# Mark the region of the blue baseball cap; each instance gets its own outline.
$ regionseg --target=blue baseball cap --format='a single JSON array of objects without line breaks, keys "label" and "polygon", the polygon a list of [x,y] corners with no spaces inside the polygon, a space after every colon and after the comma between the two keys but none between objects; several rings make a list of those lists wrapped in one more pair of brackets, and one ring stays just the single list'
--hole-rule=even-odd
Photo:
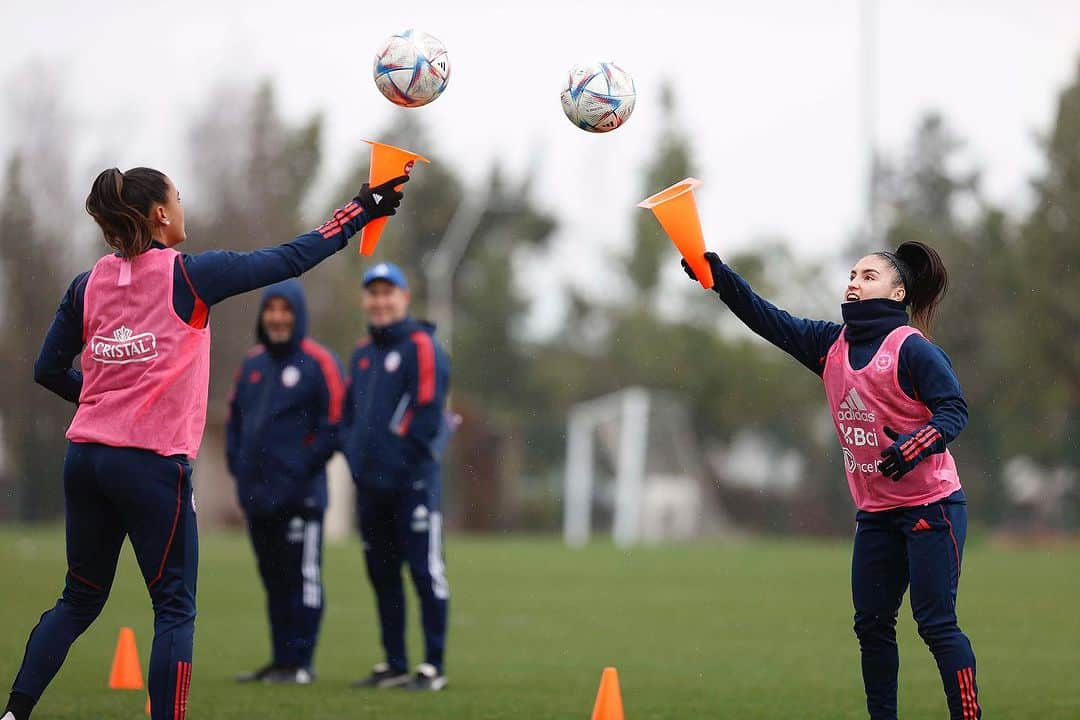
[{"label": "blue baseball cap", "polygon": [[372,267],[363,274],[362,281],[362,285],[366,287],[375,281],[382,280],[402,289],[408,289],[408,284],[402,269],[393,263],[381,262]]}]

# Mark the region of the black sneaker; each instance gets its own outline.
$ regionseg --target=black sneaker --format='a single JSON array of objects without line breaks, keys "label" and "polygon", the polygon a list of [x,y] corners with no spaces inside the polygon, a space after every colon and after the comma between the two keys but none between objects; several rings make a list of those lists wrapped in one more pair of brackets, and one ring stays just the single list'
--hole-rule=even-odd
[{"label": "black sneaker", "polygon": [[269,684],[292,685],[306,685],[311,684],[314,680],[314,675],[309,669],[301,667],[294,668],[277,668],[273,669],[263,678],[263,682]]},{"label": "black sneaker", "polygon": [[259,669],[238,674],[234,678],[235,682],[240,683],[262,682],[268,674],[276,669],[272,664],[268,664]]},{"label": "black sneaker", "polygon": [[356,688],[378,688],[376,689],[399,687],[408,684],[412,679],[407,671],[393,670],[387,663],[379,663],[374,666],[370,674],[366,677],[351,683],[351,687]]},{"label": "black sneaker", "polygon": [[417,667],[416,673],[410,681],[403,687],[407,690],[416,691],[442,691],[447,685],[447,678],[434,666],[428,663],[423,663]]}]

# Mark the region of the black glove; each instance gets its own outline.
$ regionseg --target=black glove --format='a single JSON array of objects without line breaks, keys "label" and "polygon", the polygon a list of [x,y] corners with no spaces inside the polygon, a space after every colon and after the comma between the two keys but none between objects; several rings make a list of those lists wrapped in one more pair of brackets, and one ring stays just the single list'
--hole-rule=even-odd
[{"label": "black glove", "polygon": [[910,434],[899,434],[886,425],[883,432],[895,442],[881,453],[882,460],[878,467],[881,473],[895,482],[899,480],[929,455],[940,451],[937,447],[942,438],[939,432],[932,425],[926,424]]},{"label": "black glove", "polygon": [[[715,252],[705,252],[704,256],[710,267],[714,280],[723,272],[723,262]],[[680,261],[685,272],[691,280],[698,281],[698,278],[685,258]],[[714,284],[713,288],[714,292],[718,287]]]},{"label": "black glove", "polygon": [[373,187],[369,187],[366,182],[362,185],[359,193],[355,196],[354,201],[360,205],[370,220],[394,215],[403,197],[403,193],[397,188],[410,180],[409,175],[403,175]]}]

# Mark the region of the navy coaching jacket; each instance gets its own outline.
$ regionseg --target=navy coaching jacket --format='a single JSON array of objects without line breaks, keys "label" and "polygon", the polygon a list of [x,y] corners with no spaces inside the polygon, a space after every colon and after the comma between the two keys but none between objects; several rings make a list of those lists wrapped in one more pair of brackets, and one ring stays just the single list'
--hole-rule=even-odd
[{"label": "navy coaching jacket", "polygon": [[[344,387],[336,355],[306,336],[308,319],[302,285],[295,278],[268,287],[264,292],[256,332],[259,343],[249,353],[239,370],[230,404],[226,449],[229,470],[236,480],[238,499],[246,514],[263,516],[305,508],[325,509],[327,502],[325,465],[338,446],[338,431],[343,409]],[[262,328],[261,315],[266,303],[273,297],[282,297],[291,304],[295,317],[294,333],[289,342],[278,345],[270,343]]]},{"label": "navy coaching jacket", "polygon": [[449,434],[449,427],[444,417],[444,408],[450,377],[448,358],[434,340],[434,326],[409,317],[387,327],[371,329],[370,336],[359,342],[349,362],[344,418],[346,436],[344,447],[357,489],[406,489],[415,481],[438,480],[438,461]]}]

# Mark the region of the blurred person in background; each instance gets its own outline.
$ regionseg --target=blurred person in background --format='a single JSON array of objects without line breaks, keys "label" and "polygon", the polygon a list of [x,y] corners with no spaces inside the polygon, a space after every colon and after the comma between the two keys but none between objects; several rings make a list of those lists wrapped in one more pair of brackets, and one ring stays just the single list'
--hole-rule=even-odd
[{"label": "blurred person in background", "polygon": [[[155,631],[149,663],[149,691],[153,720],[184,718],[191,681],[198,547],[190,462],[197,457],[205,424],[209,379],[209,308],[226,298],[302,274],[347,245],[348,239],[373,219],[394,214],[403,194],[393,188],[408,179],[404,176],[373,188],[363,185],[358,195],[325,224],[285,244],[248,253],[216,250],[188,256],[173,249],[186,240],[184,209],[176,185],[162,172],[140,166],[124,173],[113,167],[97,175],[85,205],[114,251],[75,278],[60,303],[35,364],[35,381],[78,406],[66,435],[69,441],[64,468],[67,570],[62,596],[32,630],[2,720],[26,720],[63,663],[71,645],[96,620],[108,597],[124,538],[129,536],[154,609]],[[81,352],[81,372],[71,364]]]},{"label": "blurred person in background", "polygon": [[[713,253],[705,254],[714,278],[714,292],[751,330],[786,352],[821,378],[842,449],[849,488],[857,508],[852,569],[852,592],[867,706],[871,720],[896,720],[899,661],[895,627],[903,596],[909,588],[912,610],[920,634],[936,660],[953,720],[975,720],[981,716],[972,645],[957,624],[956,603],[967,524],[967,502],[948,444],[957,437],[967,422],[967,408],[958,379],[946,354],[926,337],[948,284],[948,273],[936,250],[920,242],[904,242],[895,252],[881,251],[862,257],[851,270],[841,306],[844,324],[796,318],[758,296],[744,280]],[[694,280],[696,276],[684,259],[684,270]]]},{"label": "blurred person in background", "polygon": [[[439,462],[451,427],[444,415],[450,375],[448,358],[433,338],[435,328],[409,315],[411,297],[405,275],[396,265],[380,262],[363,275],[363,308],[369,324],[369,336],[359,342],[349,362],[345,409],[346,439],[344,447],[357,490],[357,513],[369,579],[375,594],[385,659],[353,687],[370,688],[404,687],[415,690],[439,691],[447,685],[444,666],[449,594],[442,545],[441,483]],[[402,564],[407,564],[419,598],[426,656],[412,675],[409,671],[405,645],[406,609],[402,575]]]},{"label": "blurred person in background", "polygon": [[262,681],[279,684],[308,684],[314,679],[313,658],[324,607],[324,591],[321,577],[323,522],[328,500],[326,465],[337,446],[344,390],[338,359],[330,351],[307,336],[308,317],[303,287],[298,280],[290,279],[265,288],[256,326],[257,345],[249,352],[238,373],[231,399],[226,441],[228,467],[235,480],[238,499],[245,515],[259,573],[266,593],[273,657],[260,669],[237,676],[239,682]]}]

